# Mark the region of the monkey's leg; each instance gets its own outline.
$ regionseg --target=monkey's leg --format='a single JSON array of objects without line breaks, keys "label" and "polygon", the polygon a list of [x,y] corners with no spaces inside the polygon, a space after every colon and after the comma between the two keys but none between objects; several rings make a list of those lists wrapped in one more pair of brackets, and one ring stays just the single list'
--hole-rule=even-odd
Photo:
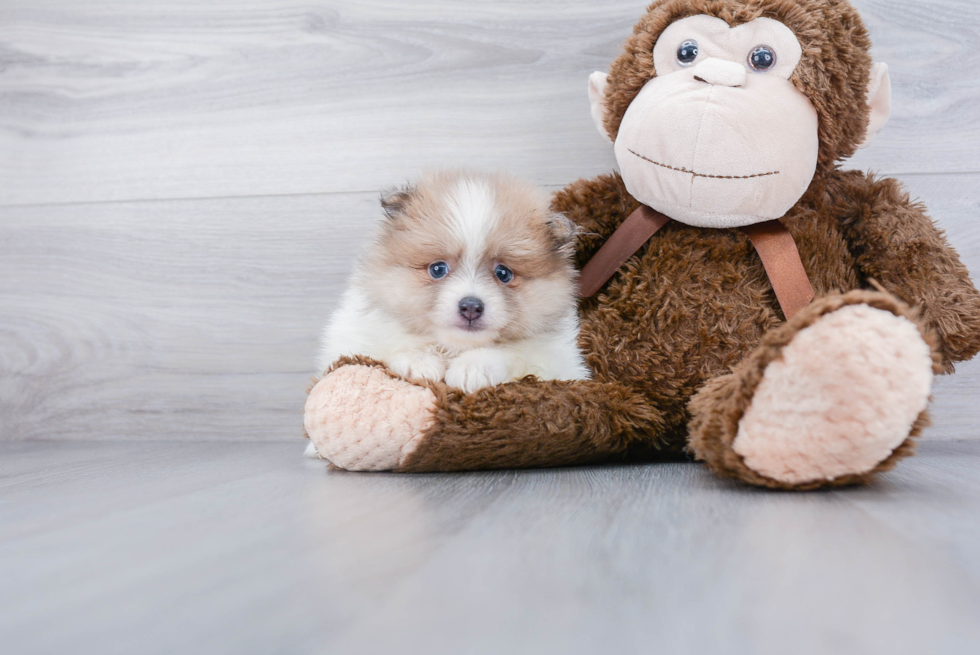
[{"label": "monkey's leg", "polygon": [[940,369],[933,336],[923,333],[914,312],[889,294],[870,290],[819,298],[790,321],[766,334],[760,346],[729,374],[710,380],[691,401],[690,449],[716,473],[757,485],[786,489],[804,489],[864,483],[914,451],[913,440],[927,424],[927,407],[933,373]]},{"label": "monkey's leg", "polygon": [[525,380],[487,388],[473,394],[464,394],[443,384],[416,384],[391,375],[381,364],[344,359],[312,388],[306,403],[305,429],[321,455],[339,468],[355,470],[440,471],[571,465],[603,460],[623,455],[631,442],[642,441],[655,445],[663,430],[662,415],[639,395],[616,382],[580,381],[568,382]]}]

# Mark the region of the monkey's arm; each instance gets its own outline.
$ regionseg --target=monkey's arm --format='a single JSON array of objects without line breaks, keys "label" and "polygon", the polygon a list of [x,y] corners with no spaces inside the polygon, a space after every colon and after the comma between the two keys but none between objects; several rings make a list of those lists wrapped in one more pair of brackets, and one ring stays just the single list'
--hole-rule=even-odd
[{"label": "monkey's arm", "polygon": [[577,180],[556,193],[552,200],[552,209],[564,214],[580,228],[581,232],[578,239],[576,251],[576,265],[579,269],[595,254],[605,241],[639,204],[627,191],[619,173],[603,174],[591,180]]},{"label": "monkey's arm", "polygon": [[980,349],[980,296],[958,256],[920,204],[911,202],[908,194],[895,179],[878,179],[858,173],[841,174],[839,186],[830,191],[832,201],[842,210],[842,224],[863,278],[876,281],[906,302],[920,310],[928,326],[936,332],[945,369],[952,372],[954,362],[971,359]]},{"label": "monkey's arm", "polygon": [[471,395],[452,394],[439,398],[433,425],[415,451],[401,463],[398,470],[411,471],[457,470],[559,466],[589,463],[624,456],[632,442],[655,440],[663,431],[661,415],[640,396],[626,387],[615,382],[582,381],[527,381],[493,387]]},{"label": "monkey's arm", "polygon": [[[392,376],[382,364],[361,358],[343,358],[334,369],[311,389],[306,408],[305,428],[320,454],[341,469],[358,470],[443,471],[583,464],[625,456],[629,451],[654,451],[663,446],[664,426],[663,415],[639,394],[619,382],[587,380],[575,381],[539,381],[531,378],[464,394],[441,383],[417,384]],[[668,454],[678,450],[664,447]]]}]

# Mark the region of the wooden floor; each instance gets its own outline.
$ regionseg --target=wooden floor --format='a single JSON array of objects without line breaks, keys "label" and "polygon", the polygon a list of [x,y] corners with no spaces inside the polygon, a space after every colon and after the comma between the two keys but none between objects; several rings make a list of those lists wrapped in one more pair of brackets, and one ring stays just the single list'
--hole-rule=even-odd
[{"label": "wooden floor", "polygon": [[0,638],[3,652],[19,655],[61,653],[446,653],[693,653],[825,655],[977,653],[980,639],[980,442],[933,442],[874,487],[813,494],[775,493],[732,486],[687,463],[447,475],[327,473],[320,462],[300,459],[293,444],[139,443],[2,443],[0,447]]},{"label": "wooden floor", "polygon": [[[0,653],[607,653],[978,653],[980,643],[980,360],[937,382],[923,452],[872,488],[805,495],[776,494],[728,486],[692,464],[611,466],[564,470],[413,476],[343,474],[301,459],[300,412],[319,331],[378,215],[378,192],[437,165],[512,170],[552,189],[614,168],[612,149],[592,126],[586,92],[588,73],[607,69],[648,0],[357,0],[157,0],[4,0],[0,5]],[[856,0],[873,35],[875,58],[891,65],[895,111],[888,127],[847,165],[898,177],[925,204],[976,277],[980,276],[980,7],[976,0]]]}]

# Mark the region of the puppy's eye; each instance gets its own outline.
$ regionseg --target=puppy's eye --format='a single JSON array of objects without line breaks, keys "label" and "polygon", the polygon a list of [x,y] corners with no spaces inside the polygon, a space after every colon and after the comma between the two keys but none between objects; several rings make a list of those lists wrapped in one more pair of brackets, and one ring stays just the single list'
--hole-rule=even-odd
[{"label": "puppy's eye", "polygon": [[443,278],[449,273],[449,267],[447,263],[442,261],[438,261],[429,265],[428,270],[430,277],[435,280]]},{"label": "puppy's eye", "polygon": [[770,46],[761,45],[752,50],[748,58],[748,63],[751,69],[758,72],[765,72],[773,68],[776,62],[776,53]]},{"label": "puppy's eye", "polygon": [[500,264],[495,267],[494,272],[496,278],[503,284],[509,284],[513,280],[514,276],[513,272],[507,267],[501,264]]},{"label": "puppy's eye", "polygon": [[677,53],[677,61],[682,66],[690,66],[697,58],[699,51],[697,42],[694,40],[686,40],[679,46]]}]

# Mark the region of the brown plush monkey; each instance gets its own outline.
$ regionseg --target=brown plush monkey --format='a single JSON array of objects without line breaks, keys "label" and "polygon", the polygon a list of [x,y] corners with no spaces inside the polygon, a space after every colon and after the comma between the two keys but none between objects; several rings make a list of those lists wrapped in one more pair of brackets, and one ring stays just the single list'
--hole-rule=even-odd
[{"label": "brown plush monkey", "polygon": [[[641,204],[673,219],[622,256],[638,248],[581,306],[581,343],[595,377],[589,381],[543,382],[531,378],[466,395],[440,384],[418,384],[395,377],[374,361],[343,358],[312,388],[306,408],[305,428],[320,452],[337,467],[355,470],[438,471],[579,464],[632,456],[661,457],[690,453],[720,474],[770,488],[805,489],[865,482],[913,451],[913,439],[923,428],[933,372],[945,373],[980,350],[980,298],[960,260],[935,225],[894,180],[838,170],[837,163],[871,140],[888,118],[890,90],[886,67],[870,62],[868,35],[856,11],[844,0],[656,0],[641,19],[609,74],[590,78],[593,117],[613,142],[621,172],[573,183],[556,195],[553,205],[583,228],[576,257],[582,267]],[[771,268],[751,228],[775,219],[792,237]],[[785,301],[779,268],[784,263],[801,270],[816,299],[801,308]]]}]

